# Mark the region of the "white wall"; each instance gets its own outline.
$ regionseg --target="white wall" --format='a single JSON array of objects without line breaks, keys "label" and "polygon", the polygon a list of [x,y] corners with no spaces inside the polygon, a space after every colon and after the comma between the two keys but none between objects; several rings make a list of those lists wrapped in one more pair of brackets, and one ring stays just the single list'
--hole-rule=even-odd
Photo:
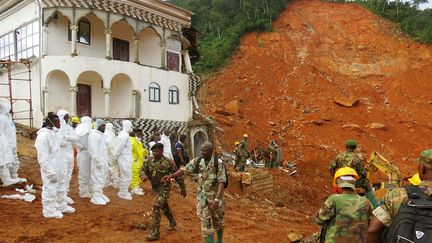
[{"label": "white wall", "polygon": [[161,61],[162,53],[161,40],[160,38],[153,29],[149,28],[147,28],[141,33],[140,38],[140,48],[139,46],[140,63],[146,65],[156,67],[161,67]]},{"label": "white wall", "polygon": [[48,37],[47,36],[48,44],[48,50],[47,54],[50,55],[60,56],[65,55],[71,55],[71,45],[68,39],[68,18],[64,16],[59,13],[57,21],[51,21],[48,25],[48,31],[43,34],[47,33]]},{"label": "white wall", "polygon": [[[77,79],[80,83],[92,83],[93,100],[98,99],[98,103],[93,101],[92,111],[94,116],[104,116],[104,96],[103,91],[100,86],[95,77],[82,77],[78,80],[78,76],[82,73],[90,69],[99,74],[104,81],[104,87],[110,87],[113,79],[117,74],[122,73],[126,74],[131,78],[133,85],[133,89],[138,90],[141,94],[141,118],[181,121],[188,121],[191,117],[190,101],[188,97],[188,75],[177,72],[170,71],[138,65],[134,63],[103,59],[77,56],[78,57],[64,56],[62,57],[48,56],[43,59],[43,78],[51,70],[62,70],[66,72],[70,78],[73,86]],[[148,88],[151,82],[155,82],[159,84],[161,88],[161,102],[157,103],[149,102],[148,92]],[[179,88],[179,96],[180,104],[174,105],[168,103],[168,89],[174,85]],[[132,103],[132,96],[125,93],[129,92],[125,90],[120,92],[125,94],[122,98]],[[111,110],[116,109],[117,102],[114,100],[117,98],[111,98]],[[96,80],[94,84],[92,80]],[[118,87],[114,85],[114,88]]]}]

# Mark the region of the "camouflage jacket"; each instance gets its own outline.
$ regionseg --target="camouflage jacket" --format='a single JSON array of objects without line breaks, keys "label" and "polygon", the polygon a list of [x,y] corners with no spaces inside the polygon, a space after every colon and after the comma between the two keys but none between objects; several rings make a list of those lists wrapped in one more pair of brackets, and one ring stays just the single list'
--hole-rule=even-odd
[{"label": "camouflage jacket", "polygon": [[[153,156],[150,156],[145,162],[143,166],[142,171],[147,177],[151,183],[153,193],[154,192],[165,190],[170,190],[171,186],[171,181],[165,184],[161,182],[162,177],[166,176],[171,174],[177,170],[177,168],[173,161],[163,155],[159,160],[155,160]],[[183,178],[176,178],[176,180],[182,190],[186,190],[185,185]]]},{"label": "camouflage jacket", "polygon": [[339,242],[366,242],[367,236],[369,217],[370,217],[372,208],[368,200],[364,197],[358,195],[354,192],[344,194],[335,194],[330,196],[325,202],[323,207],[318,211],[317,222],[320,225],[328,224],[325,240],[326,243]]},{"label": "camouflage jacket", "polygon": [[368,176],[367,175],[364,163],[364,158],[354,152],[349,151],[345,151],[337,155],[335,159],[332,163],[330,167],[332,170],[333,168],[335,172],[339,168],[347,166],[352,168],[355,169],[358,174],[360,178],[365,178]]},{"label": "camouflage jacket", "polygon": [[[389,192],[384,198],[382,205],[376,208],[373,212],[374,216],[387,227],[391,224],[398,212],[403,203],[405,203],[408,198],[408,196],[405,188],[396,188]],[[423,192],[427,195],[432,196],[432,181],[422,181],[419,186]]]},{"label": "camouflage jacket", "polygon": [[[203,206],[208,202],[213,201],[217,193],[219,183],[226,183],[227,179],[225,166],[222,160],[218,159],[218,172],[215,171],[214,162],[214,157],[212,156],[210,160],[206,162],[204,158],[199,161],[198,180],[197,199],[197,203]],[[195,158],[188,163],[185,167],[181,167],[185,174],[190,174],[195,173],[195,163],[198,158]],[[224,200],[223,193],[221,199]]]}]

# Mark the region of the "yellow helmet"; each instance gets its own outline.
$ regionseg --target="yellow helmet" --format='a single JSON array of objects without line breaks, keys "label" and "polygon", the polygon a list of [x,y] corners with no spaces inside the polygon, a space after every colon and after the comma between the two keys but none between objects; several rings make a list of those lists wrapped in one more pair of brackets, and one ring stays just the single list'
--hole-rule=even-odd
[{"label": "yellow helmet", "polygon": [[239,145],[241,143],[237,141],[236,140],[235,145]]},{"label": "yellow helmet", "polygon": [[71,120],[72,123],[76,123],[79,124],[80,123],[80,119],[77,117],[73,117]]},{"label": "yellow helmet", "polygon": [[416,186],[419,185],[420,185],[421,181],[420,176],[419,178],[419,173],[414,174],[411,178],[408,179],[408,180],[411,184]]},{"label": "yellow helmet", "polygon": [[248,138],[248,134],[244,133],[246,134],[243,134],[243,137]]},{"label": "yellow helmet", "polygon": [[349,167],[345,166],[347,167],[342,167],[337,170],[334,176],[333,185],[335,187],[337,187],[337,183],[336,183],[338,178],[342,176],[350,176],[348,175],[354,176],[357,181],[359,178],[358,174],[357,173],[353,168]]}]

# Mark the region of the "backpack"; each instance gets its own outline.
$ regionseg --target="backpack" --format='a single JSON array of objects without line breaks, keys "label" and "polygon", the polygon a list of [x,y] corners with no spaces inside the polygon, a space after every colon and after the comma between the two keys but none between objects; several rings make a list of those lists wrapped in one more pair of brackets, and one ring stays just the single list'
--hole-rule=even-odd
[{"label": "backpack", "polygon": [[385,242],[413,242],[417,243],[424,242],[432,242],[432,197],[429,196],[423,193],[418,186],[408,185],[406,189],[408,196],[408,200],[402,205],[388,230],[385,240]]},{"label": "backpack", "polygon": [[[196,159],[194,166],[195,165],[194,171],[196,175],[199,171],[199,162],[201,161],[202,157],[198,157],[197,161]],[[214,166],[216,174],[217,174],[218,170],[218,158],[217,156],[213,156],[214,158]],[[224,188],[227,188],[228,186],[228,178],[227,169],[224,165],[225,169],[226,183],[224,184]],[[216,179],[217,181],[217,178]]]}]

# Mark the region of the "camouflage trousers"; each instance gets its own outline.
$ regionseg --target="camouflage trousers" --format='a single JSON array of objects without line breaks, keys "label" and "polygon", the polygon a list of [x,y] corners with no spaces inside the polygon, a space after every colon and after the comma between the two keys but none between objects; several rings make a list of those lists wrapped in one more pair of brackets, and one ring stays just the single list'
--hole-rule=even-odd
[{"label": "camouflage trousers", "polygon": [[153,210],[151,223],[152,227],[152,233],[158,235],[160,234],[159,227],[160,229],[161,211],[162,211],[169,221],[170,225],[175,225],[176,223],[174,217],[170,208],[168,204],[169,194],[169,190],[162,190],[160,191],[153,191],[154,198],[153,199]]},{"label": "camouflage trousers", "polygon": [[246,161],[246,160],[242,158],[237,161],[236,162],[236,171],[244,172],[245,171]]},{"label": "camouflage trousers", "polygon": [[220,230],[224,228],[224,220],[225,208],[225,204],[224,200],[220,200],[219,203],[218,207],[215,211],[210,208],[210,203],[206,202],[205,206],[198,202],[197,205],[197,214],[201,221],[201,228],[203,236],[204,237],[208,236],[209,235],[213,235],[215,230]]}]

